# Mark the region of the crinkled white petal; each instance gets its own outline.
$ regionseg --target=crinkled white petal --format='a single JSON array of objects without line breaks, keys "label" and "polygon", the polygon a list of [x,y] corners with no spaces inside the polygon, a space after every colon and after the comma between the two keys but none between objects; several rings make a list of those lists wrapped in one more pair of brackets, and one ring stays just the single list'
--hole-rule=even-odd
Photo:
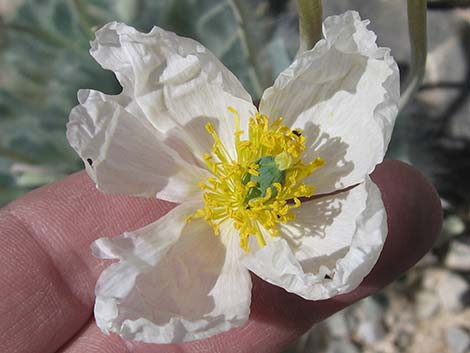
[{"label": "crinkled white petal", "polygon": [[361,21],[358,12],[349,11],[342,15],[329,17],[323,23],[324,40],[319,41],[314,48],[301,54],[276,80],[273,86],[265,91],[260,104],[260,112],[273,119],[282,116],[286,125],[303,129],[307,140],[308,149],[305,155],[307,160],[322,156],[326,163],[324,167],[314,173],[306,182],[315,185],[317,193],[326,193],[342,189],[360,182],[382,161],[388,145],[396,116],[399,97],[399,75],[398,68],[388,49],[377,47],[375,34],[367,29],[368,21]]},{"label": "crinkled white petal", "polygon": [[264,280],[284,288],[307,299],[314,300],[326,299],[355,289],[374,266],[382,250],[387,233],[387,219],[379,189],[367,176],[365,182],[348,191],[326,196],[304,203],[296,211],[297,219],[283,226],[278,237],[272,238],[266,246],[245,255],[242,259],[242,263]]},{"label": "crinkled white petal", "polygon": [[230,148],[229,152],[235,157],[233,145],[234,120],[233,114],[228,111],[229,105],[239,111],[242,127],[246,126],[249,116],[257,112],[249,95],[235,76],[206,48],[192,39],[180,37],[155,26],[149,33],[142,33],[131,27],[121,23],[111,22],[96,32],[96,40],[92,42],[91,55],[106,69],[113,70],[123,87],[123,94],[132,97],[150,122],[160,131],[166,135],[166,142],[179,152],[182,158],[201,161],[201,156],[211,150],[212,142],[205,129],[206,122],[211,122],[226,146]]},{"label": "crinkled white petal", "polygon": [[120,193],[151,197],[158,197],[169,201],[180,202],[201,194],[196,182],[204,179],[209,175],[207,171],[185,161],[162,141],[160,134],[147,120],[131,115],[121,104],[118,97],[110,97],[95,91],[81,90],[78,95],[80,105],[72,110],[67,127],[67,137],[71,145],[84,161],[88,173],[95,182],[100,190],[111,193]]},{"label": "crinkled white petal", "polygon": [[221,235],[216,237],[207,223],[201,220],[195,220],[188,224],[184,221],[197,207],[191,203],[183,203],[156,222],[134,232],[125,233],[117,238],[103,238],[96,241],[92,247],[95,255],[102,258],[118,258],[119,262],[111,265],[101,274],[96,287],[95,317],[98,326],[105,333],[114,332],[128,340],[135,340],[150,343],[176,343],[205,338],[243,324],[248,320],[251,295],[251,281],[248,270],[239,264],[239,250],[238,239],[231,223],[221,227]]}]

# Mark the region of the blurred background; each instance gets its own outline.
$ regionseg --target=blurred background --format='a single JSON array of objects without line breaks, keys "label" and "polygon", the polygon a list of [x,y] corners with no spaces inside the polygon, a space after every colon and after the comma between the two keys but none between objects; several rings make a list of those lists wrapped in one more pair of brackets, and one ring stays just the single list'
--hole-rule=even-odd
[{"label": "blurred background", "polygon": [[[109,94],[118,93],[120,88],[112,73],[102,70],[87,53],[95,28],[113,20],[123,21],[145,32],[155,25],[197,39],[214,52],[237,75],[256,100],[273,81],[279,72],[289,65],[298,48],[298,19],[295,1],[265,0],[0,0],[0,206],[39,186],[53,181],[82,168],[81,162],[65,140],[65,127],[70,109],[77,104],[76,93],[79,88],[93,88]],[[387,353],[402,352],[425,353],[470,353],[470,43],[470,1],[464,0],[428,1],[428,56],[425,79],[418,92],[399,115],[388,157],[405,161],[419,169],[432,180],[441,197],[445,213],[444,226],[440,237],[431,253],[403,277],[380,293],[362,301],[314,327],[283,353],[356,353],[360,352]],[[362,17],[371,19],[371,27],[378,35],[379,45],[389,47],[400,66],[402,78],[406,76],[411,59],[407,29],[406,0],[329,0],[323,2],[324,17],[351,9],[358,10]]]}]

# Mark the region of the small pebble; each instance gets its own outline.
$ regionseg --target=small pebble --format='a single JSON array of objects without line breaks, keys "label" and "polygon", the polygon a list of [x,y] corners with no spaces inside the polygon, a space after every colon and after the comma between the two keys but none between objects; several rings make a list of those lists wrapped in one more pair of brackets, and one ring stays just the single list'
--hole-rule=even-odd
[{"label": "small pebble", "polygon": [[470,244],[458,241],[453,241],[450,246],[449,250],[445,259],[445,264],[448,268],[459,271],[470,271]]},{"label": "small pebble", "polygon": [[450,327],[447,332],[447,342],[449,347],[453,353],[467,353],[470,348],[470,336],[468,332],[463,329],[459,327]]}]

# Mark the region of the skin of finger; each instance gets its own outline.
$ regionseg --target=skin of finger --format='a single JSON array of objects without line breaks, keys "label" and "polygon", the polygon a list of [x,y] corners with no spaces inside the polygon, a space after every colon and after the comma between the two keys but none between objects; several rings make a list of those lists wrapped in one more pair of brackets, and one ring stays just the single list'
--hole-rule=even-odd
[{"label": "skin of finger", "polygon": [[372,177],[380,188],[388,216],[389,232],[385,246],[379,260],[373,270],[365,279],[359,288],[347,294],[323,301],[307,301],[295,295],[288,293],[253,276],[254,285],[250,320],[244,327],[232,330],[209,339],[180,345],[151,345],[125,341],[116,335],[104,336],[91,321],[76,338],[60,351],[66,353],[79,352],[130,353],[200,353],[204,352],[219,353],[277,353],[313,325],[345,307],[379,290],[397,278],[413,265],[430,249],[440,229],[442,221],[442,212],[439,199],[432,185],[416,170],[401,162],[388,161],[377,167]]},{"label": "skin of finger", "polygon": [[101,236],[113,236],[129,230],[136,229],[155,220],[172,208],[173,204],[151,200],[104,194],[98,191],[86,173],[81,172],[36,190],[0,210],[0,343],[2,353],[25,352],[44,353],[55,352],[90,320],[94,299],[94,285],[99,274],[108,264],[93,257],[90,251],[90,243]]}]

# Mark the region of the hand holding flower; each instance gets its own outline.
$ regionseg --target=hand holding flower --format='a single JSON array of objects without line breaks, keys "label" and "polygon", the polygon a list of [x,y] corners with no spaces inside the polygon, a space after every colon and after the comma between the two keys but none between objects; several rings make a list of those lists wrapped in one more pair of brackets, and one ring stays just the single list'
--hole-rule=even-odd
[{"label": "hand holding flower", "polygon": [[[207,340],[180,348],[188,351],[204,349],[226,351],[273,351],[312,324],[386,284],[412,264],[430,247],[432,236],[421,242],[424,231],[436,235],[440,222],[439,206],[433,190],[410,168],[393,162],[385,163],[371,179],[369,174],[381,163],[389,143],[397,111],[399,92],[398,67],[386,48],[377,47],[374,34],[354,11],[324,20],[324,40],[298,57],[264,93],[258,110],[238,80],[206,49],[196,42],[155,27],[148,35],[122,24],[111,22],[98,31],[90,53],[104,68],[113,70],[124,89],[117,97],[86,89],[78,92],[79,105],[72,110],[66,134],[70,142],[85,163],[88,174],[101,192],[147,197],[148,201],[100,196],[80,174],[47,188],[43,202],[49,202],[48,190],[55,190],[58,202],[63,198],[64,185],[85,186],[83,190],[74,190],[64,211],[78,210],[80,217],[88,213],[87,224],[76,223],[81,238],[90,242],[96,258],[119,259],[104,270],[96,283],[95,322],[105,334],[116,333],[125,339],[150,343],[179,343],[203,339]],[[50,243],[49,235],[36,240],[64,280],[73,298],[85,298],[100,266],[69,243],[72,235],[63,233]],[[42,234],[44,229],[29,226],[21,204],[30,205],[27,197],[6,208],[7,231],[21,236]],[[118,350],[123,347],[117,337],[99,337],[92,325],[66,349],[89,350],[87,339],[95,336],[99,352],[114,341]],[[397,246],[413,230],[411,239],[420,239],[402,259],[397,255]],[[55,219],[55,213],[45,216],[54,231],[70,229],[69,219]],[[80,310],[66,293],[54,293],[62,310]],[[81,316],[66,332],[68,338],[87,320]],[[426,224],[421,211],[431,211],[433,221]],[[428,205],[418,204],[416,194],[428,199]],[[83,196],[102,201],[91,207]],[[119,231],[121,236],[95,239]],[[69,278],[88,283],[83,288]],[[65,259],[62,247],[73,252]],[[125,209],[118,202],[135,204]],[[389,246],[378,261],[385,243]],[[158,213],[146,212],[158,207]]]},{"label": "hand holding flower", "polygon": [[199,43],[155,27],[146,35],[124,24],[113,22],[98,30],[90,52],[103,68],[113,70],[123,88],[121,95],[113,96],[90,90],[81,90],[78,95],[79,105],[72,110],[67,128],[69,142],[83,160],[90,176],[101,191],[157,198],[178,203],[177,207],[162,218],[136,231],[126,232],[118,237],[98,239],[91,247],[96,257],[120,260],[106,269],[98,280],[96,289],[95,320],[104,333],[117,333],[126,339],[154,343],[177,343],[206,338],[244,324],[249,318],[252,285],[248,271],[305,299],[318,300],[349,292],[358,286],[377,261],[387,235],[387,220],[380,192],[369,176],[386,152],[397,113],[399,94],[398,68],[388,49],[376,46],[374,34],[355,11],[324,20],[324,37],[312,49],[301,53],[263,94],[258,110],[236,77]]},{"label": "hand holding flower", "polygon": [[50,353],[54,352],[67,353],[204,353],[275,353],[308,329],[311,325],[324,319],[341,309],[382,288],[406,271],[428,251],[437,236],[441,222],[441,212],[439,199],[432,187],[416,170],[402,163],[388,161],[377,167],[372,178],[381,191],[389,222],[389,233],[379,260],[372,271],[357,289],[347,294],[320,301],[307,301],[294,294],[290,294],[253,276],[253,290],[250,319],[244,327],[201,341],[179,345],[161,345],[130,343],[116,335],[104,336],[93,321],[94,288],[97,278],[108,264],[90,255],[89,244],[104,234],[118,234],[144,226],[169,211],[175,205],[157,200],[105,194],[99,192],[86,174],[82,172],[32,192],[0,210],[0,340],[3,353]]}]

